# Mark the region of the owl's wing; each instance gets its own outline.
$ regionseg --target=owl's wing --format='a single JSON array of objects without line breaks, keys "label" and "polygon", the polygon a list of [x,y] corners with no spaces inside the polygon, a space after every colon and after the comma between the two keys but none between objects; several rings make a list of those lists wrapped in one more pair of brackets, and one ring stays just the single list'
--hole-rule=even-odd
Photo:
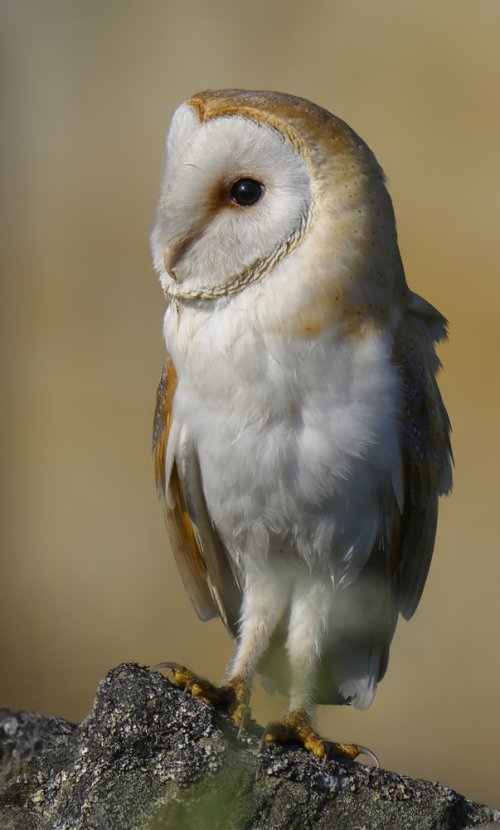
[{"label": "owl's wing", "polygon": [[395,523],[393,542],[396,548],[396,581],[399,609],[406,619],[410,618],[418,605],[429,570],[435,539],[437,520],[438,497],[450,491],[452,484],[452,454],[450,440],[450,424],[435,377],[440,364],[433,344],[446,338],[446,320],[435,308],[417,295],[411,294],[408,308],[396,339],[394,357],[402,372],[404,395],[404,408],[402,428],[402,445],[404,476],[404,506]]},{"label": "owl's wing", "polygon": [[181,459],[175,456],[175,440],[172,440],[173,424],[172,410],[177,381],[175,369],[170,358],[164,366],[158,389],[153,432],[153,450],[155,473],[158,493],[163,502],[166,524],[175,559],[188,594],[200,618],[204,620],[220,615],[230,631],[235,632],[241,604],[241,593],[231,569],[225,549],[211,521],[204,496],[198,459],[195,450],[184,447]]}]

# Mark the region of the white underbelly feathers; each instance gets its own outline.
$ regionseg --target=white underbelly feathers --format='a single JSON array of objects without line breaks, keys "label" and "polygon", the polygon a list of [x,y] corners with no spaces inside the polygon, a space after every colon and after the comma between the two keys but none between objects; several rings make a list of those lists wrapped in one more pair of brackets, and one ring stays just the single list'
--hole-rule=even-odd
[{"label": "white underbelly feathers", "polygon": [[331,574],[337,586],[351,581],[364,565],[380,532],[382,491],[393,492],[400,498],[401,479],[399,439],[400,383],[386,343],[378,333],[343,340],[324,332],[315,339],[289,340],[245,332],[226,337],[210,323],[184,342],[178,330],[174,343],[170,344],[166,319],[166,340],[174,362],[181,362],[173,418],[182,428],[171,432],[177,446],[171,448],[177,456],[193,445],[198,456],[204,491],[210,515],[242,581],[272,564],[270,557],[294,558]]}]

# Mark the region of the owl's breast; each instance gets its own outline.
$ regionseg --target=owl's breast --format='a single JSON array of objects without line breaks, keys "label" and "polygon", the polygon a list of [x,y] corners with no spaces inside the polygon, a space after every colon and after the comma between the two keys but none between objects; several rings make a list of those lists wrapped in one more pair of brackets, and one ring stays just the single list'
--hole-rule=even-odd
[{"label": "owl's breast", "polygon": [[199,460],[205,496],[211,517],[233,560],[240,569],[269,560],[270,556],[290,555],[331,570],[337,580],[349,579],[361,568],[370,553],[381,525],[380,504],[385,491],[401,490],[399,423],[401,392],[398,374],[390,358],[390,349],[382,333],[374,331],[361,338],[340,337],[333,331],[323,331],[315,338],[282,338],[236,326],[221,328],[215,319],[197,330],[192,326],[190,339],[172,327],[170,349],[179,377],[173,410],[179,444],[175,451],[182,456],[184,446],[195,447]]}]

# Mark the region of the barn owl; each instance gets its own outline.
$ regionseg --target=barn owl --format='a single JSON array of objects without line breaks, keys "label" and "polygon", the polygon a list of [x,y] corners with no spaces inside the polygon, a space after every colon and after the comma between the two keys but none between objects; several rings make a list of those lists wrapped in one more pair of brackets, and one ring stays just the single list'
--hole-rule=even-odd
[{"label": "barn owl", "polygon": [[364,141],[342,120],[307,100],[282,93],[211,89],[194,96],[176,109],[167,139],[166,167],[152,238],[153,261],[167,299],[164,333],[168,356],[158,391],[154,431],[154,461],[173,551],[188,594],[202,620],[219,615],[236,642],[234,656],[220,686],[213,685],[183,666],[173,663],[174,681],[205,701],[227,708],[240,728],[247,722],[252,681],[257,671],[267,685],[288,695],[288,710],[265,730],[264,740],[298,742],[321,758],[330,752],[351,759],[368,750],[357,744],[327,742],[314,728],[313,708],[316,703],[368,706],[384,673],[398,616],[410,618],[417,607],[428,572],[435,539],[438,498],[451,488],[451,455],[448,419],[435,378],[439,363],[433,344],[446,337],[446,321],[432,305],[408,289],[398,248],[393,209],[380,166]]}]

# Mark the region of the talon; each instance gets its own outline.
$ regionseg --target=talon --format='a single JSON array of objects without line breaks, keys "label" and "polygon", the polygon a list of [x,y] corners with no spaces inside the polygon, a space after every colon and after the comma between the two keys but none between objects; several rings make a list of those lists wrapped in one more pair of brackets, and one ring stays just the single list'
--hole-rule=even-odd
[{"label": "talon", "polygon": [[206,699],[206,695],[211,687],[210,683],[200,678],[187,668],[175,662],[166,661],[158,665],[158,667],[170,669],[173,674],[172,681],[175,685],[183,690],[185,694],[189,693],[196,698]]},{"label": "talon", "polygon": [[360,753],[358,745],[354,744],[325,741],[325,744],[327,748],[327,756],[330,758],[336,758],[350,761],[354,761]]},{"label": "talon", "polygon": [[187,671],[182,665],[175,662],[164,661],[153,665],[154,666],[149,667],[153,670],[156,670],[164,668],[169,669],[173,672],[174,677],[179,672],[183,673]]},{"label": "talon", "polygon": [[239,704],[232,714],[231,716],[233,721],[238,728],[238,738],[241,738],[248,725],[250,721],[250,717],[251,713],[250,707],[246,704]]},{"label": "talon", "polygon": [[326,761],[328,757],[337,757],[341,759],[352,761],[358,758],[359,755],[365,755],[371,759],[376,767],[380,769],[380,761],[374,752],[367,747],[356,744],[343,744],[325,741],[325,745],[327,748],[327,756],[323,759]]},{"label": "talon", "polygon": [[301,710],[294,712],[289,712],[283,717],[282,721],[272,722],[265,729],[262,735],[260,747],[262,748],[266,742],[285,742],[296,743],[300,745],[305,749],[313,753],[317,758],[325,758],[328,753],[328,745],[314,729],[311,725],[309,717],[305,711]]},{"label": "talon", "polygon": [[150,670],[156,670],[162,668],[167,668],[171,669],[175,671],[181,668],[181,665],[175,662],[163,661],[150,666]]},{"label": "talon", "polygon": [[288,732],[283,722],[275,721],[277,722],[270,722],[263,731],[259,746],[259,752],[264,750],[266,743],[273,743],[286,742],[291,739],[288,737]]},{"label": "talon", "polygon": [[288,712],[281,721],[271,723],[263,730],[259,749],[262,750],[267,742],[286,742],[297,743],[320,759],[325,763],[331,757],[336,757],[346,760],[353,761],[361,754],[370,757],[376,766],[380,768],[380,763],[374,752],[362,745],[332,742],[324,739],[318,734],[311,724],[310,717],[304,709],[292,712]]},{"label": "talon", "polygon": [[215,686],[207,680],[200,677],[182,665],[172,661],[164,661],[151,667],[153,669],[167,668],[173,672],[172,683],[182,689],[185,695],[189,694],[193,697],[228,713],[238,729],[238,737],[244,731],[250,719],[250,709],[248,705],[249,690],[245,680],[240,677],[235,677],[222,686]]},{"label": "talon", "polygon": [[368,757],[373,761],[376,768],[380,769],[380,762],[378,756],[373,751],[366,747],[362,745],[357,745],[358,755],[364,755]]}]

